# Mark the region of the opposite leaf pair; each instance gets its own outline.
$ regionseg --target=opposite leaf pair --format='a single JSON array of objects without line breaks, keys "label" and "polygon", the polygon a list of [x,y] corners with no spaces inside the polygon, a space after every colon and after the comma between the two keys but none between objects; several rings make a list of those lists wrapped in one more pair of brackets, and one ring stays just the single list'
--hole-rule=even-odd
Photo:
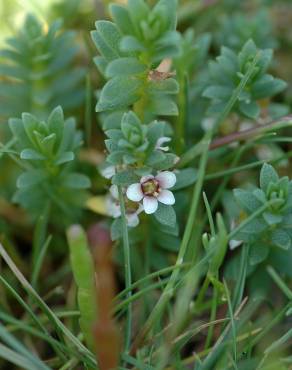
[{"label": "opposite leaf pair", "polygon": [[245,88],[241,93],[233,109],[238,112],[247,117],[255,119],[259,117],[260,113],[260,107],[258,103],[259,100],[271,97],[284,90],[287,85],[284,81],[276,78],[266,72],[272,60],[273,53],[272,49],[258,50],[254,42],[250,39],[243,47],[237,56],[230,48],[222,47],[221,54],[215,61],[210,62],[209,67],[209,72],[211,83],[203,92],[203,96],[212,100],[212,104],[210,108],[210,113],[217,113],[222,111],[252,63],[258,58],[253,73],[248,82]]},{"label": "opposite leaf pair", "polygon": [[143,125],[135,113],[131,111],[123,114],[115,127],[105,131],[108,138],[105,142],[106,147],[109,153],[107,160],[108,165],[131,166],[141,171],[136,174],[140,175],[143,167],[144,174],[148,172],[153,168],[157,170],[164,170],[173,167],[177,157],[173,154],[167,152],[169,148],[163,146],[165,142],[170,141],[171,128],[164,122],[160,121],[154,121],[147,125]]},{"label": "opposite leaf pair", "polygon": [[266,208],[260,216],[256,217],[253,221],[248,224],[236,235],[236,239],[239,239],[251,245],[250,260],[251,264],[256,264],[261,262],[267,258],[271,247],[277,247],[286,250],[292,247],[292,233],[291,229],[292,219],[292,182],[286,177],[280,178],[272,166],[265,163],[261,170],[260,177],[260,187],[252,190],[247,190],[235,189],[234,194],[237,201],[243,210],[250,216],[260,208],[266,205]]}]

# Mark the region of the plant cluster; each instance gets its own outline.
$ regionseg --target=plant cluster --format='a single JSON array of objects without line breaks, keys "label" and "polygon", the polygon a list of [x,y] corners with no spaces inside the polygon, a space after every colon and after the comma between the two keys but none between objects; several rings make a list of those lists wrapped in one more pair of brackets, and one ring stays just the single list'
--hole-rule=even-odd
[{"label": "plant cluster", "polygon": [[71,66],[79,48],[74,44],[75,33],[70,31],[60,33],[62,21],[54,21],[46,31],[46,25],[30,13],[26,18],[19,32],[16,36],[6,39],[7,47],[1,51],[0,60],[0,73],[1,77],[0,90],[1,105],[0,116],[5,119],[14,116],[19,116],[24,112],[29,112],[44,120],[57,105],[61,105],[66,110],[71,110],[80,106],[84,99],[84,85],[85,68]]},{"label": "plant cluster", "polygon": [[217,113],[221,111],[231,97],[236,87],[242,79],[248,69],[256,57],[258,59],[252,74],[248,82],[238,98],[238,100],[233,109],[239,113],[249,118],[255,119],[259,117],[261,112],[259,101],[275,95],[281,92],[286,88],[286,84],[283,80],[275,78],[266,72],[272,60],[273,52],[271,49],[267,49],[259,51],[253,41],[249,40],[244,45],[238,55],[232,50],[226,47],[222,47],[221,54],[215,61],[210,62],[209,66],[210,80],[212,83],[203,92],[203,96],[212,100],[212,104],[209,111],[212,113]]},{"label": "plant cluster", "polygon": [[234,195],[238,203],[247,215],[252,215],[260,209],[265,208],[261,214],[253,219],[253,221],[241,229],[236,237],[250,245],[250,261],[251,265],[255,265],[264,261],[268,256],[271,248],[278,248],[288,250],[292,244],[291,224],[292,208],[292,184],[287,176],[280,178],[274,168],[270,164],[266,164],[261,168],[260,179],[260,188],[250,190],[234,189]]},{"label": "plant cluster", "polygon": [[223,44],[235,51],[240,51],[244,44],[250,39],[252,39],[258,47],[263,49],[268,48],[276,49],[277,42],[273,34],[273,29],[270,15],[267,10],[262,9],[261,11],[251,15],[250,14],[236,13],[231,17],[225,16],[222,20],[222,26],[219,32],[216,36],[217,41],[219,45]]},{"label": "plant cluster", "polygon": [[13,140],[16,153],[19,157],[24,170],[19,176],[16,184],[18,189],[14,196],[14,201],[33,212],[39,215],[39,210],[44,208],[48,204],[54,204],[59,210],[69,215],[73,211],[68,207],[81,205],[82,193],[79,193],[79,200],[75,197],[76,190],[87,189],[90,185],[90,181],[85,175],[75,172],[72,168],[72,163],[81,144],[81,134],[76,128],[76,123],[73,118],[65,120],[63,114],[63,109],[59,106],[52,111],[47,121],[43,121],[28,113],[23,113],[21,118],[14,118],[10,119],[9,124],[13,136]]},{"label": "plant cluster", "polygon": [[178,92],[178,85],[169,72],[160,71],[156,69],[165,58],[171,58],[179,54],[179,34],[175,31],[176,23],[176,0],[166,1],[159,1],[152,10],[143,0],[133,1],[128,2],[127,8],[116,4],[111,6],[111,12],[114,22],[96,21],[96,31],[92,31],[92,38],[101,55],[94,59],[99,71],[109,80],[102,89],[96,108],[98,112],[122,109],[126,109],[135,103],[142,111],[146,105],[148,110],[152,115],[178,115],[177,107],[171,96]]},{"label": "plant cluster", "polygon": [[[108,213],[115,217],[121,217],[118,192],[118,186],[126,197],[125,207],[128,221],[133,226],[138,224],[137,216],[144,210],[149,214],[155,213],[156,218],[163,224],[175,225],[175,214],[172,206],[175,202],[174,196],[168,189],[175,185],[177,175],[172,171],[179,160],[178,155],[171,153],[168,144],[171,140],[172,129],[169,123],[155,119],[158,115],[177,115],[177,107],[172,97],[178,93],[178,83],[169,71],[160,71],[159,67],[168,58],[178,57],[182,51],[179,45],[180,35],[176,30],[175,1],[168,2],[161,0],[152,9],[143,1],[130,1],[127,6],[111,5],[111,12],[114,23],[107,21],[96,21],[96,31],[92,31],[92,38],[101,55],[95,58],[95,63],[102,74],[109,80],[101,90],[96,108],[97,111],[116,111],[106,115],[103,122],[103,129],[107,138],[105,142],[108,154],[101,170],[106,177],[112,177],[111,195],[108,204]],[[116,229],[120,223],[116,221],[113,225],[112,235],[117,233]],[[169,177],[163,181],[162,176]]]}]

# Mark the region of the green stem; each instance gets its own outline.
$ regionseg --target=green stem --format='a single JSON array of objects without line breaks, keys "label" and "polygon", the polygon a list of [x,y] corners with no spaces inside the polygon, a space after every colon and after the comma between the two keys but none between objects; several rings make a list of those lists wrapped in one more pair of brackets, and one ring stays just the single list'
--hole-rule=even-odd
[{"label": "green stem", "polygon": [[251,354],[251,352],[255,345],[260,342],[263,338],[267,337],[267,335],[273,328],[275,326],[281,321],[289,309],[292,308],[292,303],[290,302],[277,313],[278,314],[274,313],[273,318],[271,321],[267,322],[263,330],[243,349],[243,353],[248,352],[248,354]]},{"label": "green stem", "polygon": [[214,290],[212,300],[211,312],[210,319],[210,323],[211,323],[209,327],[206,341],[205,346],[205,350],[208,350],[211,344],[212,338],[213,338],[214,328],[214,322],[216,318],[218,301],[219,291],[218,293],[218,288],[215,284],[214,286]]},{"label": "green stem", "polygon": [[[45,207],[43,211],[40,215],[35,228],[33,238],[33,244],[32,265],[32,277],[31,275],[32,280],[36,272],[35,271],[37,267],[38,260],[44,246],[45,246],[47,237],[47,229],[51,206],[50,201],[48,201],[45,206]],[[37,284],[37,281],[34,281],[35,284]]]},{"label": "green stem", "polygon": [[[122,228],[123,242],[124,260],[125,274],[125,281],[126,289],[129,289],[127,295],[128,300],[132,296],[132,292],[130,288],[132,283],[131,273],[130,254],[130,249],[128,232],[126,216],[125,207],[124,197],[121,186],[118,187],[119,195],[119,199],[121,211]],[[130,301],[128,304],[126,323],[125,340],[125,350],[127,354],[130,348],[131,340],[131,336],[132,314],[132,304]]]},{"label": "green stem", "polygon": [[196,301],[195,305],[196,307],[200,307],[202,303],[208,288],[210,283],[210,280],[208,275],[206,275],[206,277],[204,281],[201,289],[198,295],[197,301]]},{"label": "green stem", "polygon": [[191,264],[189,263],[185,263],[178,266],[173,265],[162,269],[152,273],[144,277],[132,284],[129,288],[130,289],[125,289],[116,296],[115,298],[116,302],[118,299],[122,300],[124,296],[128,293],[129,290],[132,290],[140,285],[142,286],[147,282],[156,278],[160,278],[158,279],[161,280],[161,276],[159,275],[166,275],[171,272],[175,269],[185,269],[191,266]]},{"label": "green stem", "polygon": [[128,307],[128,304],[133,302],[137,300],[141,297],[145,297],[145,295],[149,292],[154,291],[163,287],[167,284],[168,278],[161,280],[160,281],[147,286],[137,292],[129,297],[126,298],[120,303],[115,306],[113,312],[114,314],[119,315]]},{"label": "green stem", "polygon": [[178,118],[176,122],[176,153],[179,155],[183,152],[185,144],[185,127],[186,123],[187,103],[187,85],[186,83],[187,77],[183,70],[178,73],[178,77],[180,89],[178,97],[179,114]]},{"label": "green stem", "polygon": [[[150,228],[149,221],[148,217],[145,221],[144,238],[145,238],[144,249],[144,276],[148,276],[150,274],[151,268],[151,247],[152,241]],[[152,299],[146,294],[143,298],[144,302],[143,321],[145,321],[147,317],[149,312],[151,311],[152,303]],[[143,289],[147,289],[149,285],[146,280],[142,287]]]},{"label": "green stem", "polygon": [[247,245],[242,247],[241,249],[240,266],[238,266],[238,276],[234,290],[232,303],[233,311],[234,309],[235,311],[242,301],[244,290],[246,278],[248,264],[249,250],[249,245]]},{"label": "green stem", "polygon": [[40,251],[33,267],[31,279],[31,283],[33,287],[36,287],[43,262],[45,257],[52,238],[52,237],[53,236],[49,235],[42,247]]},{"label": "green stem", "polygon": [[134,104],[133,109],[134,111],[140,119],[142,123],[144,121],[145,115],[145,107],[147,104],[147,100],[146,96],[142,96],[141,99]]},{"label": "green stem", "polygon": [[285,283],[276,271],[272,266],[268,266],[267,269],[267,271],[273,280],[285,295],[288,299],[292,301],[292,292],[288,286]]}]

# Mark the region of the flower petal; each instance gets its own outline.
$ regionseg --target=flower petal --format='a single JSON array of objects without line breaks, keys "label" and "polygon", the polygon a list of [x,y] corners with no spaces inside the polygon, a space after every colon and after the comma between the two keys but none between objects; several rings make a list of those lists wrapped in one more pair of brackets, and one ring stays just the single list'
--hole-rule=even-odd
[{"label": "flower petal", "polygon": [[155,149],[164,151],[168,151],[169,149],[169,147],[167,146],[163,146],[163,144],[164,144],[171,141],[171,138],[169,137],[162,137],[158,139],[156,144]]},{"label": "flower petal", "polygon": [[129,200],[131,200],[135,202],[139,202],[143,197],[144,195],[141,188],[141,184],[139,183],[134,183],[129,186],[126,192],[126,194]]},{"label": "flower petal", "polygon": [[144,209],[143,205],[139,203],[138,209],[136,211],[137,216],[138,215],[142,212],[144,211]]},{"label": "flower petal", "polygon": [[118,200],[119,198],[118,188],[117,185],[111,185],[109,189],[109,191],[111,195],[114,199]]},{"label": "flower petal", "polygon": [[233,250],[240,246],[243,242],[244,241],[240,240],[233,239],[229,241],[229,246],[231,250]]},{"label": "flower petal", "polygon": [[108,215],[114,218],[117,218],[121,216],[121,212],[120,205],[116,202],[115,202],[111,196],[107,196],[106,199],[105,203],[106,209]]},{"label": "flower petal", "polygon": [[149,175],[143,176],[141,177],[140,182],[141,184],[149,180],[154,178],[154,176],[150,174]]},{"label": "flower petal", "polygon": [[171,138],[169,137],[160,137],[157,141],[156,145],[159,146],[163,145],[164,143],[172,141],[171,140]]},{"label": "flower petal", "polygon": [[139,219],[137,215],[137,213],[134,213],[130,214],[126,214],[127,222],[128,226],[131,227],[136,227],[139,223]]},{"label": "flower petal", "polygon": [[175,198],[172,192],[168,190],[162,190],[158,196],[157,198],[159,202],[160,202],[166,205],[171,205],[175,204]]},{"label": "flower petal", "polygon": [[161,188],[166,189],[170,188],[174,186],[176,182],[176,175],[172,172],[168,171],[164,171],[162,172],[161,172],[155,177],[157,181],[158,181]]},{"label": "flower petal", "polygon": [[107,179],[109,179],[113,177],[115,175],[116,171],[115,166],[111,166],[111,165],[101,169],[100,172],[103,177]]},{"label": "flower petal", "polygon": [[154,197],[146,196],[145,198],[144,196],[143,203],[144,209],[146,214],[154,214],[158,207],[158,200]]}]

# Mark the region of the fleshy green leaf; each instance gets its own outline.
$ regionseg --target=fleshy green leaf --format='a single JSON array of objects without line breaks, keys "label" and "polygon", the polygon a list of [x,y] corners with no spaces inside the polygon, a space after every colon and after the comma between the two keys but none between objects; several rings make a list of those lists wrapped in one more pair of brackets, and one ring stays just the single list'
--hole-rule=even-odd
[{"label": "fleshy green leaf", "polygon": [[260,263],[264,261],[268,256],[269,252],[269,246],[261,242],[257,242],[257,243],[252,244],[250,248],[249,261],[251,265],[255,265]]},{"label": "fleshy green leaf", "polygon": [[33,149],[23,149],[25,150],[21,151],[20,156],[21,159],[30,160],[45,160],[45,158],[42,154],[37,151]]},{"label": "fleshy green leaf", "polygon": [[127,77],[115,77],[106,83],[102,90],[101,95],[96,107],[96,112],[125,108],[134,103],[139,99],[140,95],[140,89],[142,82],[135,78]]},{"label": "fleshy green leaf", "polygon": [[255,212],[258,208],[262,206],[262,204],[251,192],[240,189],[235,189],[233,192],[236,199],[236,200],[239,204],[246,212],[250,213]]},{"label": "fleshy green leaf", "polygon": [[258,104],[254,101],[247,102],[243,101],[242,100],[239,104],[239,109],[242,114],[250,118],[255,119],[259,116],[260,112],[260,108]]},{"label": "fleshy green leaf", "polygon": [[271,242],[278,247],[283,249],[286,250],[290,248],[291,246],[291,240],[289,234],[285,231],[281,229],[274,230],[271,236]]},{"label": "fleshy green leaf", "polygon": [[19,189],[31,187],[40,183],[46,179],[46,174],[44,170],[36,169],[32,170],[30,170],[20,175],[17,180],[17,184],[16,184]]},{"label": "fleshy green leaf", "polygon": [[50,115],[48,119],[48,127],[50,132],[56,134],[57,144],[59,144],[61,140],[64,126],[64,117],[62,108],[59,106],[53,110]]},{"label": "fleshy green leaf", "polygon": [[62,185],[69,188],[76,189],[85,189],[89,188],[91,184],[89,178],[86,176],[82,174],[76,173],[70,173],[65,177],[63,182]]},{"label": "fleshy green leaf", "polygon": [[129,170],[124,170],[126,171],[122,171],[114,175],[112,179],[112,183],[116,185],[121,185],[123,186],[130,185],[130,184],[138,182],[139,178],[133,171]]},{"label": "fleshy green leaf", "polygon": [[169,78],[164,80],[158,81],[153,81],[149,82],[149,91],[153,93],[160,92],[158,93],[162,92],[166,94],[177,94],[179,91],[179,86],[178,82],[174,79],[173,78]]},{"label": "fleshy green leaf", "polygon": [[56,165],[60,165],[74,160],[75,156],[73,152],[69,151],[71,152],[64,152],[59,156],[58,157],[56,161],[55,162]]},{"label": "fleshy green leaf", "polygon": [[145,72],[147,67],[143,64],[137,59],[133,57],[127,57],[129,58],[124,57],[126,58],[120,58],[113,61],[107,66],[106,73],[107,78],[109,78],[117,76],[128,76],[139,74]]},{"label": "fleshy green leaf", "polygon": [[154,216],[158,222],[159,222],[164,225],[168,226],[173,227],[176,225],[176,214],[172,206],[161,204],[163,203],[159,203],[159,206],[157,210],[154,214]]},{"label": "fleshy green leaf", "polygon": [[174,190],[179,190],[187,187],[194,184],[196,182],[197,176],[197,170],[195,169],[189,168],[185,168],[187,169],[183,169],[176,172],[176,176],[177,180],[175,186],[171,189]]},{"label": "fleshy green leaf", "polygon": [[135,31],[133,24],[128,11],[126,7],[116,4],[111,4],[110,7],[110,12],[114,21],[120,30],[123,34],[130,34],[134,35]]},{"label": "fleshy green leaf", "polygon": [[149,108],[151,111],[157,115],[173,116],[177,116],[178,114],[178,109],[176,104],[171,98],[164,95],[160,96],[154,93],[154,97],[151,97],[151,100]]},{"label": "fleshy green leaf", "polygon": [[267,191],[269,183],[276,183],[279,179],[279,177],[272,165],[266,163],[262,166],[260,174],[260,186],[262,190]]},{"label": "fleshy green leaf", "polygon": [[97,48],[100,52],[103,57],[109,62],[120,57],[119,45],[121,38],[120,32],[114,23],[108,21],[100,20],[95,23],[96,31],[92,31],[91,34],[93,40]]}]

